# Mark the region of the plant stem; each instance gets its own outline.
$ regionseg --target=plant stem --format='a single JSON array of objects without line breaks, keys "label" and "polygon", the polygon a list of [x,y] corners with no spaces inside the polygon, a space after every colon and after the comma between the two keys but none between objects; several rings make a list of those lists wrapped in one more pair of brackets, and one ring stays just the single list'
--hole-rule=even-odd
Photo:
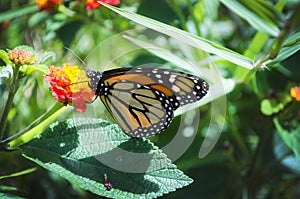
[{"label": "plant stem", "polygon": [[243,81],[245,83],[249,81],[253,74],[257,72],[264,65],[266,61],[275,59],[278,55],[284,44],[284,42],[289,35],[291,30],[299,23],[300,19],[300,12],[298,12],[296,11],[300,9],[300,3],[299,3],[292,16],[286,21],[284,25],[281,29],[280,35],[278,37],[274,42],[271,49],[270,53],[263,59],[259,61],[256,65],[246,76]]},{"label": "plant stem", "polygon": [[247,83],[249,81],[253,74],[255,74],[261,67],[262,69],[263,64],[270,59],[270,58],[269,54],[268,56],[261,60],[257,63],[256,63],[254,68],[248,72],[246,76],[242,82],[245,83]]},{"label": "plant stem", "polygon": [[34,128],[47,119],[52,115],[62,108],[64,106],[59,102],[56,103],[56,104],[45,113],[28,126],[25,128],[21,130],[15,134],[9,137],[1,142],[0,141],[0,146],[3,145],[4,145],[19,137],[23,135],[30,130]]},{"label": "plant stem", "polygon": [[8,96],[4,110],[0,121],[0,140],[2,140],[4,135],[4,131],[6,127],[7,119],[8,114],[12,105],[13,99],[15,95],[15,91],[10,91]]},{"label": "plant stem", "polygon": [[15,67],[13,74],[13,78],[12,79],[8,84],[9,90],[8,99],[7,99],[3,113],[1,117],[0,124],[0,142],[3,138],[5,129],[6,129],[7,120],[7,116],[8,116],[10,110],[13,103],[13,100],[17,90],[19,82],[19,67]]}]

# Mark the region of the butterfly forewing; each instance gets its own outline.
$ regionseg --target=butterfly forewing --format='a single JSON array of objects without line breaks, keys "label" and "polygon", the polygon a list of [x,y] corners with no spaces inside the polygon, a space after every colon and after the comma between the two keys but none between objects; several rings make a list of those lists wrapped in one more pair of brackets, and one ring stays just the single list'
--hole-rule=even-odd
[{"label": "butterfly forewing", "polygon": [[95,93],[99,97],[115,120],[126,133],[132,137],[147,137],[155,135],[159,133],[163,130],[168,127],[172,120],[175,110],[180,106],[197,101],[203,97],[208,92],[208,84],[203,80],[196,76],[173,70],[152,68],[139,68],[129,69],[121,68],[103,72],[91,71],[87,71],[87,76],[91,79],[90,86]]},{"label": "butterfly forewing", "polygon": [[[151,85],[152,89],[156,85],[162,85],[163,87],[168,89],[161,91],[167,94],[171,92],[171,95],[175,95],[177,99],[181,106],[186,104],[195,102],[205,96],[209,88],[207,82],[200,78],[196,76],[189,74],[173,70],[166,69],[152,68],[137,68],[135,69],[122,68],[103,72],[103,78],[107,78],[111,79],[110,76],[111,74],[116,73],[116,77],[121,78],[135,82],[141,84],[147,85]],[[115,76],[113,79],[116,79]]]}]

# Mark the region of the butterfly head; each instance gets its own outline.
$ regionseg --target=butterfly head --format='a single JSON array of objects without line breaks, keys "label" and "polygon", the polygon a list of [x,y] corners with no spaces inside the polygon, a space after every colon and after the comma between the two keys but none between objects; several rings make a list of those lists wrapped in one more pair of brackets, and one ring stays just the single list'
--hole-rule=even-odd
[{"label": "butterfly head", "polygon": [[103,73],[102,73],[98,71],[88,70],[86,71],[86,75],[89,79],[90,77],[90,80],[89,85],[91,89],[92,89],[95,94],[99,93],[99,85],[98,87],[99,82],[102,77]]}]

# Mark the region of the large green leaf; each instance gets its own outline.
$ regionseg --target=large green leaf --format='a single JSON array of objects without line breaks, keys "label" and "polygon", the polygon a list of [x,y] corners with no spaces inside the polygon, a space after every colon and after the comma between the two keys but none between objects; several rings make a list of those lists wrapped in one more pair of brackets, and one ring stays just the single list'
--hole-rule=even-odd
[{"label": "large green leaf", "polygon": [[113,11],[133,21],[163,34],[167,35],[180,41],[188,44],[204,51],[215,54],[229,61],[248,69],[252,69],[254,61],[247,57],[239,54],[231,50],[226,48],[206,39],[197,36],[185,31],[179,29],[149,18],[118,8],[105,4],[101,3]]},{"label": "large green leaf", "polygon": [[[113,125],[105,121],[98,119],[86,119],[78,118],[55,123],[46,130],[39,136],[21,147],[24,156],[45,168],[65,178],[83,188],[99,195],[112,198],[154,198],[188,185],[194,181],[180,171],[176,168],[161,150],[147,140],[138,140],[130,138],[119,129],[117,125]],[[107,175],[109,181],[113,187],[110,191],[104,186],[104,175]]]},{"label": "large green leaf", "polygon": [[282,22],[283,22],[283,18],[277,10],[268,2],[260,0],[254,0],[250,1],[244,0],[221,0],[221,2],[225,5],[231,10],[244,19],[252,26],[258,30],[268,34],[274,36],[274,37],[279,35],[279,27]]}]

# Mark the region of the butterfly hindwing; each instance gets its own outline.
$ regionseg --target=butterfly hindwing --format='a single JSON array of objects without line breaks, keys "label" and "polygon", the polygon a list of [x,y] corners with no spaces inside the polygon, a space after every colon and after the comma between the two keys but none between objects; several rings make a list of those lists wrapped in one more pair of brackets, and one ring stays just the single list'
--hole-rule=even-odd
[{"label": "butterfly hindwing", "polygon": [[[102,101],[111,114],[115,120],[125,132],[132,137],[147,137],[152,136],[159,133],[169,125],[172,120],[173,116],[174,109],[171,102],[165,94],[160,92],[156,90],[151,89],[147,86],[143,86],[137,87],[136,83],[128,82],[119,82],[112,85],[114,87],[109,89],[109,93],[102,93],[100,97]],[[128,84],[131,84],[131,89],[128,89]],[[162,101],[158,100],[163,97]]]}]

